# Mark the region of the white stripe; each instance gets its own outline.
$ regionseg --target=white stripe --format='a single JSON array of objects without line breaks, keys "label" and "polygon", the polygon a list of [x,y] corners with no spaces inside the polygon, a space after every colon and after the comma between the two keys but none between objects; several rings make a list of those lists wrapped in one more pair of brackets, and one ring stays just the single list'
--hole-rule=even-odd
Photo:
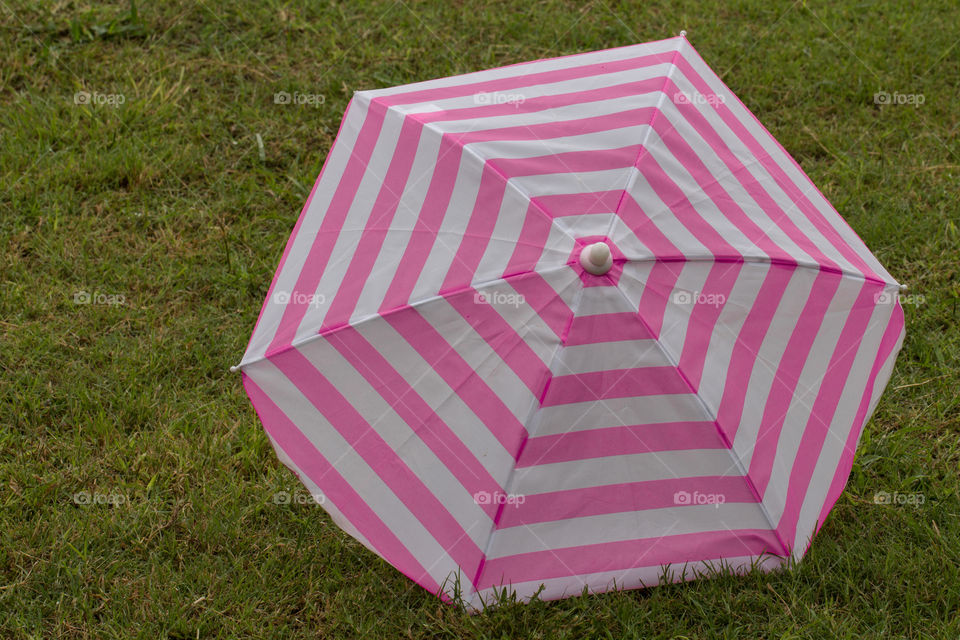
[{"label": "white stripe", "polygon": [[540,411],[540,420],[536,435],[541,436],[593,429],[598,429],[631,425],[645,425],[681,421],[702,421],[711,419],[705,413],[701,404],[693,394],[670,394],[623,398],[612,398],[597,402],[591,401],[544,407]]},{"label": "white stripe", "polygon": [[[658,89],[642,93],[635,92],[631,95],[600,100],[582,101],[572,104],[531,111],[504,109],[496,115],[456,118],[455,110],[472,109],[483,105],[474,94],[420,105],[403,105],[392,108],[413,115],[433,113],[440,110],[448,111],[441,120],[432,121],[429,125],[447,133],[457,133],[550,123],[603,115],[649,106],[655,106],[660,94]],[[663,77],[673,68],[667,64],[658,64],[648,67],[546,84],[534,85],[506,92],[513,99],[524,102],[538,98],[553,98],[586,91],[601,90]]]},{"label": "white stripe", "polygon": [[[617,341],[567,346],[561,351],[553,367],[554,372],[558,375],[567,375],[636,367],[640,363],[651,363],[645,366],[669,366],[669,362],[663,355],[660,347],[652,340],[641,340]],[[667,398],[671,396],[661,396]]]},{"label": "white stripe", "polygon": [[514,476],[514,485],[518,494],[528,496],[544,493],[608,485],[686,477],[721,476],[735,476],[740,475],[727,450],[715,449],[700,449],[680,451],[662,451],[544,464],[516,469]]},{"label": "white stripe", "polygon": [[[728,372],[733,352],[747,317],[756,304],[759,293],[770,269],[770,264],[760,263],[744,263],[729,295],[723,305],[705,356],[702,378],[706,383],[699,385],[698,394],[713,415],[717,416],[726,385],[743,385],[746,381],[729,379]],[[728,434],[738,425],[721,425]]]},{"label": "white stripe", "polygon": [[[711,270],[717,265],[712,262],[683,262],[682,270],[673,290],[668,297],[658,342],[674,363],[679,363],[682,355],[687,333],[693,312],[704,289]],[[721,263],[720,268],[729,268],[731,265]]]},{"label": "white stripe", "polygon": [[771,387],[788,342],[796,326],[797,320],[810,294],[817,273],[810,270],[798,269],[793,272],[756,357],[746,390],[744,402],[744,410],[733,444],[733,452],[746,468],[749,469],[760,427],[760,422],[763,415],[763,408],[770,397]]},{"label": "white stripe", "polygon": [[[755,529],[770,530],[770,525],[756,503],[725,503],[716,505],[690,505],[616,513],[529,524],[496,530],[489,545],[488,560],[520,554],[585,545],[619,542],[645,538],[700,533],[721,530]],[[504,509],[524,508],[522,506],[506,505]]]},{"label": "white stripe", "polygon": [[[505,188],[503,196],[503,200],[497,217],[495,226],[490,235],[489,241],[472,278],[473,283],[482,282],[503,276],[510,262],[527,216],[536,216],[549,217],[541,209],[531,207],[529,198],[515,189]],[[541,255],[541,260],[547,260],[554,265],[564,264],[568,254],[557,250],[547,245]]]},{"label": "white stripe", "polygon": [[[600,152],[619,149],[625,147],[642,144],[652,129],[646,124],[636,124],[582,134],[554,137],[545,137],[529,140],[503,140],[471,143],[463,147],[488,160],[509,160],[535,158],[573,152],[594,151]],[[590,105],[578,105],[582,109]]]},{"label": "white stripe", "polygon": [[614,286],[596,286],[594,287],[585,287],[582,292],[579,307],[576,313],[576,317],[586,317],[605,314],[634,312],[635,308]]}]

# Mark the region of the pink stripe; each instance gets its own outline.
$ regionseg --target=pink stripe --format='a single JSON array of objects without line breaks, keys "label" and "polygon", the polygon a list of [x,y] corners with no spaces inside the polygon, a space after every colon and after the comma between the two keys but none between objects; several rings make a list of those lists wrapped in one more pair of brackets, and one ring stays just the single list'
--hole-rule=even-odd
[{"label": "pink stripe", "polygon": [[693,302],[678,366],[693,390],[699,390],[705,361],[718,319],[740,273],[742,262],[729,263],[717,262],[712,266],[697,300]]},{"label": "pink stripe", "polygon": [[[550,139],[599,133],[649,124],[657,111],[652,107],[643,107],[608,114],[563,120],[555,120],[534,124],[516,125],[499,128],[484,129],[450,134],[462,145],[490,142],[509,141],[528,141],[540,143]],[[630,136],[625,134],[623,142],[628,142],[632,138],[637,138],[637,133]],[[565,101],[569,93],[557,98]]]},{"label": "pink stripe", "polygon": [[[347,327],[330,335],[328,341],[367,381],[408,425],[412,431],[437,457],[471,495],[484,491],[492,492],[503,489],[471,451],[392,365],[355,328]],[[496,510],[496,505],[480,505],[492,520]]]},{"label": "pink stripe", "polygon": [[895,350],[903,335],[904,319],[902,308],[898,301],[880,342],[878,355],[872,367],[861,402],[859,406],[841,456],[837,470],[834,476],[818,519],[817,530],[822,526],[827,516],[839,498],[847,482],[855,456],[857,443],[867,420],[876,380],[888,358],[895,357]]},{"label": "pink stripe", "polygon": [[647,276],[643,281],[643,290],[639,304],[639,314],[651,335],[656,339],[660,334],[668,301],[673,292],[682,269],[683,265],[669,262],[657,261],[652,266]]},{"label": "pink stripe", "polygon": [[464,571],[470,576],[477,567],[483,554],[452,515],[433,493],[340,392],[298,349],[290,349],[273,357],[271,361],[300,391],[354,449]]},{"label": "pink stripe", "polygon": [[487,164],[505,177],[514,178],[523,176],[589,172],[630,168],[641,148],[638,144],[615,149],[605,149],[563,152],[527,158],[506,159],[502,158],[489,160]]},{"label": "pink stripe", "polygon": [[864,336],[868,328],[871,316],[876,306],[874,294],[884,290],[881,286],[865,281],[841,332],[802,435],[790,474],[784,510],[776,528],[782,539],[795,540],[799,514],[818,460],[822,452],[832,422]]},{"label": "pink stripe", "polygon": [[625,193],[622,189],[605,191],[568,194],[561,194],[537,196],[530,200],[535,203],[554,218],[567,216],[614,213],[617,207]]},{"label": "pink stripe", "polygon": [[614,369],[553,377],[542,403],[544,407],[617,398],[672,394],[691,393],[690,388],[673,366],[645,367],[629,369]]},{"label": "pink stripe", "polygon": [[605,101],[625,97],[632,97],[659,92],[663,85],[664,76],[655,76],[638,81],[566,93],[529,97],[520,102],[476,106],[438,111],[432,111],[410,114],[424,123],[448,121],[464,121],[532,113],[572,105],[579,105]]},{"label": "pink stripe", "polygon": [[581,316],[574,317],[565,346],[572,346],[616,341],[639,340],[653,339],[636,312],[623,312]]},{"label": "pink stripe", "polygon": [[514,89],[620,72],[658,64],[671,62],[677,51],[668,51],[663,53],[651,54],[634,58],[589,64],[571,68],[559,69],[453,86],[425,89],[387,95],[374,99],[389,106],[442,100],[482,93],[501,92]]},{"label": "pink stripe", "polygon": [[[860,257],[839,235],[836,230],[816,208],[806,196],[771,157],[764,151],[759,143],[726,105],[718,102],[713,107],[730,128],[750,150],[783,190],[838,252],[867,277],[879,282],[883,282],[882,278],[872,271]],[[707,84],[681,55],[675,64],[702,94],[709,95],[713,93]],[[744,111],[748,112],[772,141],[779,146],[775,139],[742,103]],[[788,153],[780,146],[787,158],[796,163]],[[816,189],[808,177],[809,188]]]},{"label": "pink stripe", "polygon": [[[243,373],[242,378],[244,387],[266,431],[302,473],[321,489],[323,494],[366,539],[387,562],[432,593],[440,593],[440,586],[363,499],[300,430],[247,374]],[[446,594],[441,594],[441,598],[447,599]]]},{"label": "pink stripe", "polygon": [[532,271],[543,255],[552,227],[552,222],[548,214],[537,204],[531,201],[527,208],[520,234],[515,243],[513,253],[502,276],[504,277]]},{"label": "pink stripe", "polygon": [[547,550],[527,553],[487,560],[483,574],[478,579],[476,589],[481,590],[497,585],[567,577],[609,571],[619,571],[637,567],[654,566],[767,554],[782,555],[784,551],[771,530],[743,529],[676,535]]},{"label": "pink stripe", "polygon": [[463,148],[445,134],[441,139],[434,171],[420,212],[405,250],[397,265],[397,269],[380,307],[381,313],[404,306],[409,303],[411,295],[437,237],[438,231],[445,216],[452,195],[462,158]]},{"label": "pink stripe", "polygon": [[380,254],[406,186],[417,152],[421,134],[421,124],[407,117],[403,122],[391,163],[387,171],[365,227],[338,289],[324,318],[321,330],[345,324],[355,311],[358,300]]},{"label": "pink stripe", "polygon": [[719,437],[712,421],[684,422],[623,426],[577,431],[559,434],[534,437],[528,439],[521,458],[517,463],[518,468],[578,460],[663,451],[705,449],[722,449],[726,447]]},{"label": "pink stripe", "polygon": [[494,304],[478,302],[479,291],[471,288],[464,292],[448,296],[446,300],[499,356],[536,397],[540,397],[544,387],[551,374],[548,367],[526,341],[497,311]]},{"label": "pink stripe", "polygon": [[728,442],[734,442],[743,414],[746,394],[758,354],[783,296],[796,268],[775,264],[770,264],[761,286],[734,344],[726,374],[726,381],[717,413],[717,424],[724,433]]},{"label": "pink stripe", "polygon": [[526,429],[499,397],[431,324],[413,307],[387,315],[385,319],[435,370],[496,437],[511,456],[516,457],[521,443],[526,436]]},{"label": "pink stripe", "polygon": [[781,359],[770,389],[761,420],[748,475],[753,480],[760,496],[764,495],[769,483],[780,434],[801,374],[831,301],[843,276],[835,273],[822,271],[817,276]]},{"label": "pink stripe", "polygon": [[[725,503],[756,503],[756,498],[743,478],[738,476],[704,476],[698,477],[675,478],[590,487],[524,496],[524,503],[506,508],[497,529],[616,513],[639,512],[706,503],[693,501],[698,495],[711,494],[713,500],[721,500]],[[688,502],[677,502],[677,492],[687,492],[692,499]]]},{"label": "pink stripe", "polygon": [[299,275],[290,299],[286,305],[278,328],[267,350],[268,356],[291,343],[315,293],[321,277],[338,238],[365,171],[383,123],[386,111],[382,108],[376,110],[372,104],[358,135],[357,141],[325,214],[319,230]]},{"label": "pink stripe", "polygon": [[532,307],[543,322],[555,333],[558,338],[562,338],[570,324],[573,313],[571,309],[550,283],[537,273],[533,272],[518,276],[513,276],[508,279],[511,286],[523,297],[526,304]]},{"label": "pink stripe", "polygon": [[489,163],[484,165],[476,199],[467,226],[459,240],[459,246],[447,272],[440,291],[441,295],[463,287],[472,282],[481,259],[487,247],[498,218],[506,186],[504,178]]}]

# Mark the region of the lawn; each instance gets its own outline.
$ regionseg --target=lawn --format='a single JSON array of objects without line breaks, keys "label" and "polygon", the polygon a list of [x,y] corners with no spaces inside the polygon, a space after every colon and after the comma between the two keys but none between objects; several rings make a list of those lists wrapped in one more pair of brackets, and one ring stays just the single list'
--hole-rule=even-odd
[{"label": "lawn", "polygon": [[[960,94],[960,5],[955,2],[592,2],[310,2],[305,0],[159,3],[0,0],[0,582],[0,636],[15,638],[379,637],[384,638],[960,638],[960,336],[956,330],[960,292]],[[683,30],[704,58],[785,146],[910,295],[903,299],[908,333],[888,389],[866,429],[848,487],[803,561],[787,571],[526,604],[509,603],[474,617],[438,601],[339,530],[278,461],[231,365],[239,361],[288,235],[324,161],[351,93],[540,58],[661,39]],[[281,91],[308,99],[276,100]]]}]

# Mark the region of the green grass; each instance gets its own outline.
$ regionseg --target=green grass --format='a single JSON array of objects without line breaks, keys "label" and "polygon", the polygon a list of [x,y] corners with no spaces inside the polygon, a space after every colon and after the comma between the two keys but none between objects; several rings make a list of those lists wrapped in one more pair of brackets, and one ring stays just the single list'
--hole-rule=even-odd
[{"label": "green grass", "polygon": [[[960,340],[958,336],[960,177],[960,6],[953,2],[642,2],[333,2],[283,1],[149,3],[1,0],[0,10],[0,636],[16,638],[98,637],[729,638],[960,638]],[[278,463],[236,375],[227,370],[239,360],[282,249],[337,130],[342,111],[353,92],[529,60],[664,38],[681,31],[793,155],[895,277],[924,299],[906,307],[907,337],[889,387],[864,436],[849,486],[803,562],[790,570],[543,603],[509,604],[474,617],[442,604],[337,529],[318,506],[272,503],[277,490],[297,491],[295,478]],[[274,105],[277,91],[324,94],[320,106]],[[924,494],[920,506],[873,504],[877,491]],[[920,106],[874,104],[877,91],[924,95]],[[79,492],[125,499],[124,504],[75,504]],[[123,304],[74,304],[80,291],[114,297]],[[81,90],[104,104],[74,104]]]}]

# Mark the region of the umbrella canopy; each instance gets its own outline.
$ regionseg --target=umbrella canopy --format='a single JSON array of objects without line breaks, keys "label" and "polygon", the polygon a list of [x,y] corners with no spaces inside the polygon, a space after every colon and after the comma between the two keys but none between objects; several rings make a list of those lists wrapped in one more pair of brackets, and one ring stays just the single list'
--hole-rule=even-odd
[{"label": "umbrella canopy", "polygon": [[354,95],[326,162],[284,252],[240,368],[244,385],[278,454],[344,530],[426,589],[480,608],[505,585],[522,597],[552,598],[694,577],[714,567],[771,569],[803,554],[846,483],[859,437],[887,382],[905,332],[898,285],[799,167],[682,36],[657,42],[540,61]]}]

